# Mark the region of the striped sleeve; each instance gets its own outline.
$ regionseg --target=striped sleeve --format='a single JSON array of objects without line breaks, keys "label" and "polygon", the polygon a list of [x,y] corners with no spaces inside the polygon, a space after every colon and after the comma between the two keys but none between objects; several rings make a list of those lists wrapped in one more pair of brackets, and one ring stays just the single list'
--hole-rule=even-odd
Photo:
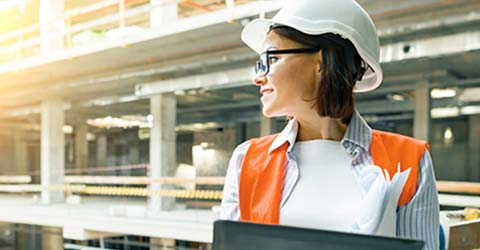
[{"label": "striped sleeve", "polygon": [[424,250],[439,250],[439,205],[435,179],[432,161],[429,153],[426,149],[419,164],[419,172],[417,190],[411,201],[397,210],[397,237],[421,240],[425,242]]}]

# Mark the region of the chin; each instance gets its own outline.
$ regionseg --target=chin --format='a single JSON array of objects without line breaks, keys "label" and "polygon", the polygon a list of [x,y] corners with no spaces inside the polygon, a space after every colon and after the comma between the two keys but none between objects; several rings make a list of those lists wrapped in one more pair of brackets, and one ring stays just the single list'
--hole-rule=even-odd
[{"label": "chin", "polygon": [[282,113],[284,112],[278,112],[280,111],[276,110],[272,107],[267,106],[263,106],[262,112],[265,117],[270,118],[285,116],[286,115]]},{"label": "chin", "polygon": [[273,116],[271,110],[268,106],[263,106],[262,110],[263,116],[267,117],[268,118],[272,118]]}]

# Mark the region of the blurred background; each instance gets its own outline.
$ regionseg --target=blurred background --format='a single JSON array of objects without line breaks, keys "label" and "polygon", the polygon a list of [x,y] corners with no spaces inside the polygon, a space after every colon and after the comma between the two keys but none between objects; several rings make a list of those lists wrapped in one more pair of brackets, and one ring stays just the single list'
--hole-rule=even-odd
[{"label": "blurred background", "polygon": [[[281,131],[286,118],[268,119],[262,116],[258,88],[250,83],[257,55],[241,42],[240,33],[244,25],[255,18],[273,16],[282,5],[282,1],[216,0],[4,0],[0,2],[0,222],[0,249],[210,249],[212,238],[212,222],[217,217],[228,161],[236,145],[248,139]],[[400,1],[358,0],[374,19],[381,42],[381,60],[385,78],[379,90],[356,95],[356,106],[373,128],[390,131],[429,141],[443,210],[453,210],[480,206],[480,131],[480,0],[404,0]]]}]

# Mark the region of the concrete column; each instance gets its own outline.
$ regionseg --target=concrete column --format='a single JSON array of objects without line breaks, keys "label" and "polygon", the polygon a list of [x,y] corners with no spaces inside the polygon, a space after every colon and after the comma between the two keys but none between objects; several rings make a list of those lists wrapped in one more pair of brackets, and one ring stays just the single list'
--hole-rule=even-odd
[{"label": "concrete column", "polygon": [[273,130],[274,120],[270,118],[265,117],[263,114],[264,113],[261,113],[260,128],[260,136],[265,136],[270,135],[274,132]]},{"label": "concrete column", "polygon": [[[176,119],[176,98],[174,94],[169,93],[151,97],[150,102],[151,113],[153,117],[153,126],[151,130],[150,143],[150,169],[149,176],[152,178],[158,178],[168,176],[174,176],[176,165],[176,135],[175,131]],[[174,206],[174,199],[154,195],[149,198],[149,212],[154,213],[163,210],[171,210]],[[150,190],[154,192],[160,190],[161,188],[160,184],[153,184],[149,186]],[[169,188],[164,185],[163,188]]]},{"label": "concrete column", "polygon": [[413,133],[414,137],[418,139],[427,141],[429,140],[430,108],[430,90],[428,82],[421,82],[417,83],[415,93],[415,101],[414,120]]},{"label": "concrete column", "polygon": [[48,55],[64,48],[64,37],[62,33],[65,28],[65,24],[63,16],[64,10],[64,0],[40,0],[40,12],[39,19],[41,27],[40,29],[41,49],[41,53],[44,55]]},{"label": "concrete column", "polygon": [[469,116],[469,132],[468,137],[469,135],[468,141],[469,145],[468,160],[468,169],[470,181],[480,182],[480,142],[479,138],[480,132],[480,115]]},{"label": "concrete column", "polygon": [[108,155],[107,146],[107,136],[103,134],[99,134],[101,135],[97,135],[96,140],[96,149],[97,165],[98,167],[102,167],[107,165],[107,153]]},{"label": "concrete column", "polygon": [[[63,129],[64,121],[64,103],[62,99],[58,98],[50,98],[42,102],[41,109],[41,181],[41,185],[44,187],[52,187],[58,185],[63,185],[65,157],[65,145]],[[42,203],[47,204],[63,202],[64,198],[63,190],[43,190],[41,195],[42,199]]]},{"label": "concrete column", "polygon": [[88,142],[86,137],[87,135],[87,126],[83,124],[76,127],[75,128],[75,167],[76,169],[87,168],[88,166]]},{"label": "concrete column", "polygon": [[17,173],[22,174],[26,174],[28,171],[28,159],[27,144],[24,139],[24,133],[21,131],[17,130],[13,132],[14,142],[14,172]]},{"label": "concrete column", "polygon": [[178,14],[178,5],[177,1],[173,1],[167,2],[163,0],[150,0],[151,11],[150,12],[150,28],[157,28],[163,25],[172,23],[172,22],[176,21]]},{"label": "concrete column", "polygon": [[62,228],[55,227],[51,227],[43,226],[42,229],[42,248],[40,249],[57,250],[63,250],[64,248],[64,244],[62,232]]}]

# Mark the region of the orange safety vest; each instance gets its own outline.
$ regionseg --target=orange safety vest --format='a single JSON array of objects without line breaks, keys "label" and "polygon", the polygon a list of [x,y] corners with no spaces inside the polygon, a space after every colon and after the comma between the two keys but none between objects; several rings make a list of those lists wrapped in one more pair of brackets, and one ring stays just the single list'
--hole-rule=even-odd
[{"label": "orange safety vest", "polygon": [[[284,168],[286,164],[286,155],[289,144],[285,143],[275,150],[268,154],[268,149],[278,135],[277,134],[251,140],[241,168],[239,188],[239,197],[240,221],[267,224],[278,224],[280,215],[280,206],[282,194]],[[427,142],[414,139],[409,137],[383,131],[373,130],[370,151],[374,164],[388,171],[389,174],[392,178],[398,169],[398,163],[400,163],[401,171],[412,168],[410,174],[402,191],[398,204],[400,206],[404,205],[410,201],[416,190],[418,171],[418,165],[425,150],[429,150]]]}]

